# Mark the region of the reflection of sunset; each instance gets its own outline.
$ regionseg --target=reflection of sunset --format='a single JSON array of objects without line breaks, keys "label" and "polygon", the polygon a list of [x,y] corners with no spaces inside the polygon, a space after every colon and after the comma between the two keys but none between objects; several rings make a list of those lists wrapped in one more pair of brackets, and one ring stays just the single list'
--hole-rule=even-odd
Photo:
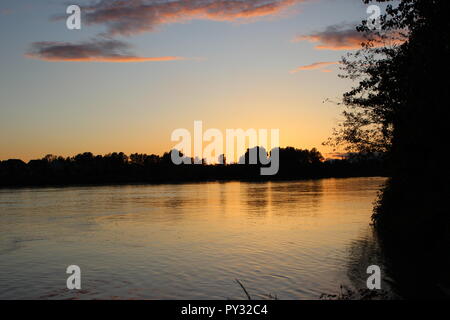
[{"label": "reflection of sunset", "polygon": [[[261,183],[242,183],[236,182],[165,185],[49,188],[32,191],[25,189],[10,193],[0,193],[0,208],[4,214],[0,216],[0,235],[10,235],[0,243],[3,258],[0,267],[0,274],[20,275],[2,282],[5,294],[34,298],[38,297],[68,298],[74,296],[72,292],[58,290],[60,282],[59,267],[68,261],[75,261],[82,266],[84,292],[79,296],[86,299],[109,299],[113,296],[123,299],[241,299],[242,293],[233,279],[242,279],[255,298],[264,299],[264,294],[277,294],[280,299],[318,298],[322,292],[334,292],[339,289],[335,279],[347,284],[350,277],[364,280],[365,264],[350,249],[359,241],[367,240],[371,204],[384,178],[357,178],[291,182]],[[21,287],[26,279],[25,291],[6,290],[11,287]],[[355,269],[348,275],[348,263]],[[7,239],[25,239],[22,243]],[[46,271],[47,277],[37,277]],[[11,216],[19,218],[11,222]],[[35,268],[27,268],[32,262]]]}]

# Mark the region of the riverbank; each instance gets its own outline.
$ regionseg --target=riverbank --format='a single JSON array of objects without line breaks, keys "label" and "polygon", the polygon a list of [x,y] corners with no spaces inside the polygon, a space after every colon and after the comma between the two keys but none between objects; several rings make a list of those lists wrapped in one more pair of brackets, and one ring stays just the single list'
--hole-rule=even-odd
[{"label": "riverbank", "polygon": [[215,181],[250,181],[254,182],[277,181],[291,181],[311,179],[362,177],[387,176],[387,171],[383,162],[379,159],[348,159],[328,161],[292,161],[281,158],[279,171],[274,175],[260,175],[262,165],[236,164],[210,165],[206,164],[192,165],[175,165],[167,161],[151,162],[134,162],[122,157],[117,159],[91,157],[87,159],[79,158],[69,159],[33,160],[26,163],[20,160],[9,160],[0,162],[0,188],[22,187],[96,185],[147,184],[208,182]]}]

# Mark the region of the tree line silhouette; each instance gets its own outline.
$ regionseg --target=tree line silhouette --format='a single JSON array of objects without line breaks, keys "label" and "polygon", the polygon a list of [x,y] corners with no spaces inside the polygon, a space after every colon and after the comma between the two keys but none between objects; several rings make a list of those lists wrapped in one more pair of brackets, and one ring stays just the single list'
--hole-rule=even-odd
[{"label": "tree line silhouette", "polygon": [[92,184],[135,183],[152,183],[217,180],[277,180],[334,177],[372,176],[385,175],[383,156],[379,155],[359,154],[349,155],[343,159],[324,161],[323,155],[314,148],[310,150],[288,147],[279,149],[279,172],[273,176],[260,176],[260,169],[263,165],[259,159],[256,164],[249,164],[250,149],[242,156],[247,164],[228,164],[224,161],[220,164],[207,164],[205,159],[201,164],[188,164],[174,165],[171,159],[171,152],[166,152],[161,156],[153,154],[149,155],[135,153],[128,156],[122,152],[116,152],[104,155],[97,155],[87,152],[71,157],[48,155],[41,159],[31,160],[27,163],[21,160],[15,159],[0,161],[0,187],[21,186]]}]

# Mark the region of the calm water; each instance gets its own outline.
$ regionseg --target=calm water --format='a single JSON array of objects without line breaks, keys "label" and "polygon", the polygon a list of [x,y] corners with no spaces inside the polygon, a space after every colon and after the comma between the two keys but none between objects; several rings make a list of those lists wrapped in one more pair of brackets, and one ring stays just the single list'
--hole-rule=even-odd
[{"label": "calm water", "polygon": [[[321,293],[336,293],[341,283],[358,288],[365,285],[367,265],[378,264],[383,268],[383,262],[378,258],[377,247],[369,227],[372,203],[385,178],[353,178],[295,182],[243,183],[236,182],[172,185],[84,187],[0,190],[0,298],[7,299],[94,299],[241,299],[246,298],[234,279],[240,279],[252,296],[264,299],[268,293],[282,299],[318,299]],[[80,266],[82,273],[82,290],[74,292],[66,289],[66,267],[73,264]]]}]

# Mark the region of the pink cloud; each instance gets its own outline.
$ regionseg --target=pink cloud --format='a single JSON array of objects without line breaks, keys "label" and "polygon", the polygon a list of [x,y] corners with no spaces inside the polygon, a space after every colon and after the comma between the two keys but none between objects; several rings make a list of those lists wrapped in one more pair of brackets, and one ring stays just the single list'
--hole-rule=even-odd
[{"label": "pink cloud", "polygon": [[387,44],[388,41],[391,44],[400,44],[405,41],[399,36],[389,35],[384,39],[374,32],[374,33],[365,35],[364,33],[358,32],[354,26],[342,24],[344,25],[333,25],[328,27],[323,31],[317,32],[307,35],[299,35],[293,39],[294,42],[305,41],[316,43],[319,43],[314,47],[318,50],[354,50],[362,48],[362,44],[366,42],[369,38],[374,40],[373,43],[373,47],[381,47]]},{"label": "pink cloud", "polygon": [[152,32],[159,26],[165,24],[189,21],[195,19],[202,19],[220,21],[230,21],[245,20],[276,15],[281,13],[285,9],[290,7],[298,3],[308,1],[306,0],[188,0],[161,1],[145,0],[135,0],[131,1],[113,0],[103,0],[89,6],[83,7],[85,18],[88,24],[102,24],[106,25],[108,34],[130,35],[145,32]]},{"label": "pink cloud", "polygon": [[327,66],[336,65],[340,63],[340,62],[335,61],[337,62],[318,62],[308,65],[298,67],[290,71],[291,74],[296,73],[301,71],[310,70],[320,70],[320,68],[322,72],[331,72],[331,69],[321,69],[327,67]]},{"label": "pink cloud", "polygon": [[118,62],[122,63],[129,62],[142,62],[165,61],[181,60],[185,58],[173,56],[149,57],[142,57],[133,55],[128,52],[129,45],[123,42],[115,40],[102,40],[98,41],[94,41],[78,43],[58,42],[36,42],[32,44],[30,51],[26,53],[26,57],[36,59],[55,62],[59,61],[98,62]]}]

